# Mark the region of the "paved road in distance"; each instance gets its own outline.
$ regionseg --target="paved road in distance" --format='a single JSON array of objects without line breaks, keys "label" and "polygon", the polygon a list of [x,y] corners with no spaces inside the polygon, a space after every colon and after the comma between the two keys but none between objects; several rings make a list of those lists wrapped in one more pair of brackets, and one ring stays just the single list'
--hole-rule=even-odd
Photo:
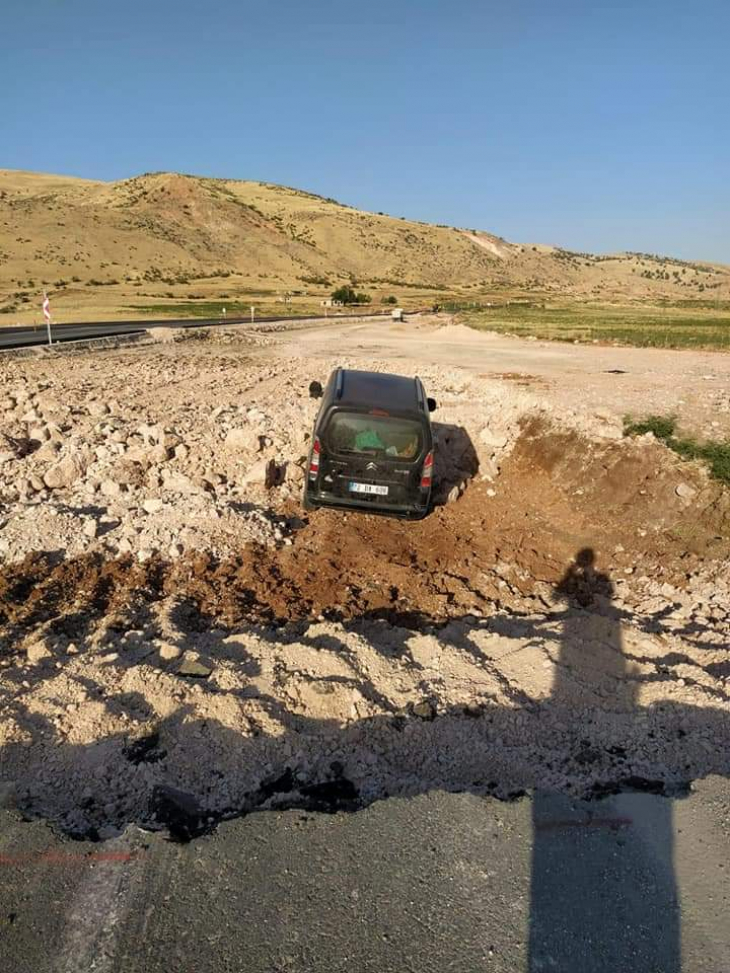
[{"label": "paved road in distance", "polygon": [[[199,319],[196,318],[106,322],[90,322],[52,325],[52,342],[64,342],[129,334],[140,334],[152,327],[184,328],[221,326],[250,323],[250,317]],[[34,326],[9,326],[0,328],[0,350],[43,345],[48,345],[46,324]],[[277,316],[257,317],[254,324],[277,322],[293,322],[323,319],[322,314],[295,317],[287,316]],[[332,315],[333,320],[360,317],[374,317],[378,315],[389,315],[391,312],[369,312],[353,315]]]}]

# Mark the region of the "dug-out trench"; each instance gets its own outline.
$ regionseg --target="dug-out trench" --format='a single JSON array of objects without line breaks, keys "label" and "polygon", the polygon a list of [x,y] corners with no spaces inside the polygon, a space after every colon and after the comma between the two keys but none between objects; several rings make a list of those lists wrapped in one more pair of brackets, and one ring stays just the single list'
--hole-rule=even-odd
[{"label": "dug-out trench", "polygon": [[[427,789],[467,790],[508,799],[538,787],[597,797],[627,786],[674,794],[705,773],[727,774],[730,736],[721,681],[704,697],[640,697],[641,678],[660,687],[688,664],[657,646],[657,659],[642,657],[622,632],[640,626],[617,601],[615,578],[629,567],[679,585],[708,560],[725,555],[727,507],[717,491],[699,507],[682,506],[676,496],[677,469],[655,447],[587,446],[578,436],[526,429],[495,483],[474,482],[458,502],[444,506],[418,525],[325,511],[301,518],[288,547],[247,547],[225,560],[194,552],[175,561],[108,559],[98,554],[69,561],[54,551],[35,555],[0,571],[0,631],[6,718],[13,724],[1,751],[4,778],[12,783],[17,806],[30,817],[46,816],[75,837],[105,837],[130,823],[167,828],[181,841],[207,830],[219,820],[261,808],[301,806],[320,810],[354,809],[392,794],[415,794]],[[627,644],[648,675],[633,676],[619,659]],[[171,633],[179,651],[165,658],[157,650],[161,635]],[[203,662],[182,671],[186,651],[205,646]],[[24,664],[30,644],[42,646],[35,666]],[[82,733],[74,725],[82,706],[92,714]],[[528,660],[519,670],[509,661],[518,655]]]}]

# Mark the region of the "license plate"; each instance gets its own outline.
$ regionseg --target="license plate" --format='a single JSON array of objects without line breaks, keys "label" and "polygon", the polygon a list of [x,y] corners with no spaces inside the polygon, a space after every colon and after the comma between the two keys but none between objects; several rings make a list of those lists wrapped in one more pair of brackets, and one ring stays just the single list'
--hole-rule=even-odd
[{"label": "license plate", "polygon": [[371,494],[384,496],[388,494],[389,487],[385,486],[359,483],[350,481],[348,487],[351,492],[365,494]]}]

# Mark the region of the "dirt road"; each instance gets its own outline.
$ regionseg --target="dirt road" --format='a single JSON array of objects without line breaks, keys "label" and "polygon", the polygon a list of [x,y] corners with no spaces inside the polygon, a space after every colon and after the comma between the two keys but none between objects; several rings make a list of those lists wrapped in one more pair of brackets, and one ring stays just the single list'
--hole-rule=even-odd
[{"label": "dirt road", "polygon": [[349,357],[366,363],[371,357],[402,361],[422,361],[463,369],[484,378],[508,382],[548,398],[564,413],[606,410],[620,417],[627,414],[676,414],[687,431],[712,439],[730,437],[730,356],[721,352],[680,351],[541,341],[476,330],[460,325],[449,325],[450,318],[444,315],[397,323],[357,325],[309,330],[281,348],[286,354],[330,357],[334,348],[343,348]]}]

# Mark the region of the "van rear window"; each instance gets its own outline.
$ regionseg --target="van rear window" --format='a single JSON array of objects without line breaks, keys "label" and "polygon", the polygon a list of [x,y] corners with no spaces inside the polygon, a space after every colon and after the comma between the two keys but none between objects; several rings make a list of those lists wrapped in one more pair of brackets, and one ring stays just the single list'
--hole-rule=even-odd
[{"label": "van rear window", "polygon": [[335,453],[382,455],[397,457],[408,460],[416,458],[420,454],[422,443],[422,433],[419,423],[407,419],[377,416],[359,413],[336,412],[328,424],[325,438],[328,449]]}]

